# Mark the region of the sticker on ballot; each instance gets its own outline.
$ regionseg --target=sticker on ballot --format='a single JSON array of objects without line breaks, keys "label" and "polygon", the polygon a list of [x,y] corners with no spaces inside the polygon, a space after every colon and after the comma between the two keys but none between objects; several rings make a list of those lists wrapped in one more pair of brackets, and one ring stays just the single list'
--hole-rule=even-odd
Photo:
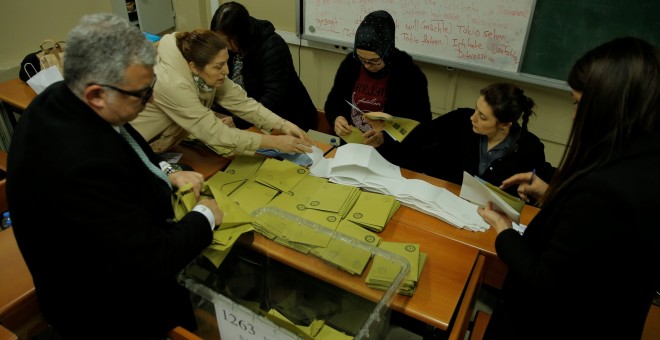
[{"label": "sticker on ballot", "polygon": [[288,330],[278,326],[269,320],[256,314],[247,308],[232,301],[225,296],[219,295],[214,301],[217,322],[222,339],[251,340],[278,340],[282,339],[286,340],[290,339],[295,340],[300,338]]}]

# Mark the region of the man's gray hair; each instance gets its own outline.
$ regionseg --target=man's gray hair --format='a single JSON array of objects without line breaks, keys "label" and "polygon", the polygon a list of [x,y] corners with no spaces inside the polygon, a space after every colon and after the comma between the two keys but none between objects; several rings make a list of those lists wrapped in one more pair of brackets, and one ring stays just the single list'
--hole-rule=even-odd
[{"label": "man's gray hair", "polygon": [[64,57],[63,73],[64,81],[77,96],[82,96],[85,87],[92,83],[105,84],[121,84],[124,80],[124,74],[127,67],[134,65],[154,66],[156,62],[156,50],[153,45],[137,27],[126,20],[113,14],[105,13],[98,13],[84,16],[78,25],[70,31],[67,37],[66,53]]}]

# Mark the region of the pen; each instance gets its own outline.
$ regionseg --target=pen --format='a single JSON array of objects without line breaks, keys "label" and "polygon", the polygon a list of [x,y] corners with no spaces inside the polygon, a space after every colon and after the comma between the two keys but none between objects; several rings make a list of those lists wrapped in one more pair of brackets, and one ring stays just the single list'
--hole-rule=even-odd
[{"label": "pen", "polygon": [[352,103],[347,100],[345,100],[347,104],[348,104],[357,111],[362,114],[363,114],[365,113]]},{"label": "pen", "polygon": [[323,154],[323,158],[324,157],[337,147],[336,145],[332,145],[332,147],[327,151]]},{"label": "pen", "polygon": [[530,184],[531,185],[534,179],[536,173],[536,169],[535,168],[532,170],[532,174],[529,180],[528,184]]}]

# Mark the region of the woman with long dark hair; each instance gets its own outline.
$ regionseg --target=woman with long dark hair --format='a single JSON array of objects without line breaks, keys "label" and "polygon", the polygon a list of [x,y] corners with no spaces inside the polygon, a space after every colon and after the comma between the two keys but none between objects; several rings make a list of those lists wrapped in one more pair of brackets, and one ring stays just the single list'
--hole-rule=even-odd
[{"label": "woman with long dark hair", "polygon": [[656,216],[660,179],[656,172],[660,165],[660,51],[647,42],[636,38],[619,38],[592,49],[576,62],[568,78],[577,107],[568,145],[557,172],[549,185],[528,173],[518,174],[505,181],[505,186],[517,184],[519,194],[541,198],[542,209],[529,225],[522,236],[511,228],[511,221],[504,215],[487,208],[479,210],[482,217],[497,230],[496,248],[498,256],[508,265],[507,278],[487,330],[487,339],[640,339],[655,289],[659,286],[660,227]]}]

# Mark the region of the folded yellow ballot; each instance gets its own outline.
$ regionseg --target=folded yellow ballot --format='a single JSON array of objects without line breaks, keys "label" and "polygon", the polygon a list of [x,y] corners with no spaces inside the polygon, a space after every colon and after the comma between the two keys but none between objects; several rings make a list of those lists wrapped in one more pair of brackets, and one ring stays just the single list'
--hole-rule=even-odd
[{"label": "folded yellow ballot", "polygon": [[[466,172],[463,172],[463,179],[459,196],[464,199],[482,207],[486,206],[490,202],[492,203],[493,209],[502,212],[511,218],[514,222],[518,223],[520,218],[520,213],[524,206],[524,202],[521,204],[512,196],[500,190],[494,190],[495,186],[492,185],[488,186],[485,181]],[[511,205],[513,203],[515,207]]]},{"label": "folded yellow ballot", "polygon": [[340,136],[346,143],[352,143],[363,144],[364,142],[363,132],[356,127],[355,126],[351,126],[351,131],[348,135]]},{"label": "folded yellow ballot", "polygon": [[264,162],[254,176],[254,181],[286,193],[298,184],[309,172],[309,170],[294,163],[286,160],[281,161],[273,158],[267,158]]},{"label": "folded yellow ballot", "polygon": [[[410,265],[410,270],[406,278],[402,283],[398,290],[399,293],[407,295],[413,295],[415,291],[417,282],[421,273],[421,269],[427,255],[420,253],[419,245],[406,243],[394,242],[381,242],[379,248],[383,249],[403,257]],[[393,281],[402,269],[399,265],[382,257],[376,256],[373,261],[372,266],[365,280],[368,286],[375,289],[386,290],[391,286]]]},{"label": "folded yellow ballot", "polygon": [[320,247],[312,249],[311,252],[315,255],[329,262],[334,264],[339,268],[356,275],[361,275],[371,257],[371,252],[365,248],[358,247],[342,240],[335,239],[331,239],[326,247]]},{"label": "folded yellow ballot", "polygon": [[394,139],[400,142],[404,140],[410,133],[411,131],[419,125],[419,122],[412,119],[400,117],[393,116],[386,113],[380,112],[371,112],[363,114],[369,119],[383,121],[384,125],[384,131],[390,135]]},{"label": "folded yellow ballot", "polygon": [[370,192],[362,192],[350,212],[346,215],[346,219],[374,231],[381,232],[391,217],[400,206],[400,202],[392,196]]},{"label": "folded yellow ballot", "polygon": [[232,200],[248,213],[252,213],[256,209],[267,205],[273,198],[279,194],[279,190],[261,184],[248,179],[244,184],[234,191],[229,197]]}]

